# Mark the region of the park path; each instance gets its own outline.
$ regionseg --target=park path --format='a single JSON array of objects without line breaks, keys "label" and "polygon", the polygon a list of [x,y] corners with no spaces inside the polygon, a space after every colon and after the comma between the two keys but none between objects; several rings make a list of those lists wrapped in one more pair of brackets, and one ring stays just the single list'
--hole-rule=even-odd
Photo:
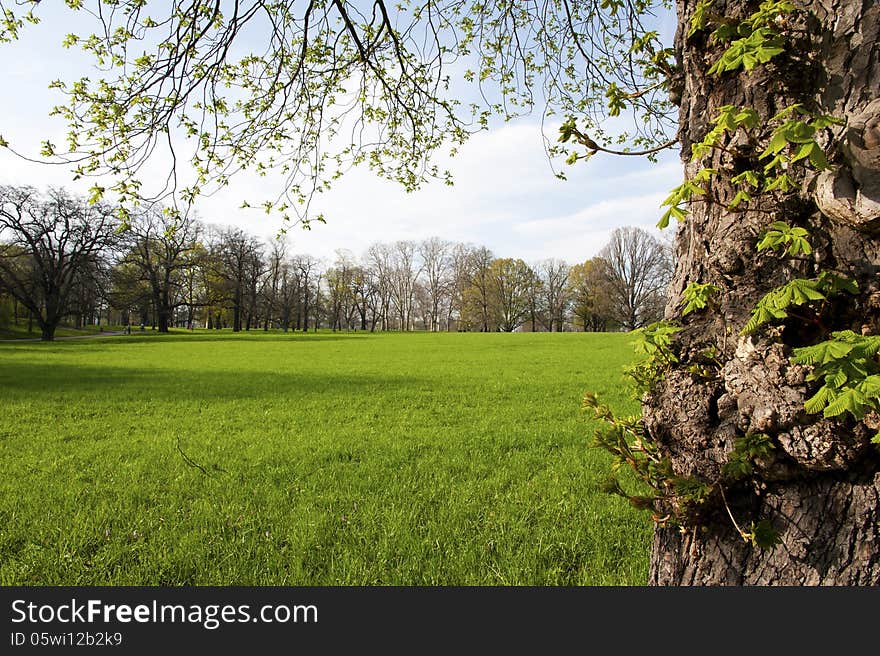
[{"label": "park path", "polygon": [[[104,331],[99,333],[86,335],[67,336],[55,337],[53,341],[85,339],[101,337],[124,335],[127,331]],[[0,343],[41,342],[41,338],[19,338],[17,339],[4,339],[0,340]]]}]

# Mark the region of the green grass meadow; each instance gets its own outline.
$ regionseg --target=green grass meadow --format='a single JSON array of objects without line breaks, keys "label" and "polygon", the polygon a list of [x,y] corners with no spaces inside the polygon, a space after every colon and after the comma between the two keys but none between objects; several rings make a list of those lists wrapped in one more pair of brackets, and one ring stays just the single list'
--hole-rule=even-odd
[{"label": "green grass meadow", "polygon": [[0,585],[642,585],[647,579],[651,521],[624,501],[600,491],[611,457],[590,446],[594,424],[580,406],[584,390],[594,390],[618,412],[637,411],[620,372],[633,356],[626,334],[364,334],[242,334],[198,332],[166,335],[148,334],[45,343],[0,343]]}]

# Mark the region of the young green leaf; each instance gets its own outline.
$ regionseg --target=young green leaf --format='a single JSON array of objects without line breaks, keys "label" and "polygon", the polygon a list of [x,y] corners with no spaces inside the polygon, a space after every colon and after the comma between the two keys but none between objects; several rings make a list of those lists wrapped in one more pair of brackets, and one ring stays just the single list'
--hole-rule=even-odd
[{"label": "young green leaf", "polygon": [[769,520],[764,519],[752,524],[749,536],[750,540],[755,547],[766,549],[770,549],[781,542],[781,538],[779,534],[773,527]]},{"label": "young green leaf", "polygon": [[718,287],[710,283],[703,283],[703,284],[692,282],[688,286],[683,293],[683,297],[685,305],[682,311],[682,316],[685,316],[691,312],[706,308],[712,295],[719,291]]}]

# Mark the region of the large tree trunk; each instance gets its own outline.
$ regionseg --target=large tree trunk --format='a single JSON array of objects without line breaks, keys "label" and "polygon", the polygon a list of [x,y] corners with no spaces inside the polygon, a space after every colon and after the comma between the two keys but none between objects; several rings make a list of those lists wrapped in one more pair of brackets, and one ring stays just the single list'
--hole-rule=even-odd
[{"label": "large tree trunk", "polygon": [[164,279],[162,288],[158,292],[155,299],[156,303],[158,331],[162,333],[168,333],[172,318],[172,312],[170,294],[170,277],[167,273]]},{"label": "large tree trunk", "polygon": [[58,323],[53,323],[41,321],[40,323],[41,333],[41,341],[54,341],[54,336],[56,329]]},{"label": "large tree trunk", "polygon": [[242,328],[241,312],[242,308],[242,293],[240,288],[236,288],[233,301],[233,332],[240,332]]},{"label": "large tree trunk", "polygon": [[[644,400],[645,427],[670,458],[676,475],[716,480],[737,436],[763,432],[775,442],[775,462],[763,464],[754,479],[725,491],[727,508],[717,500],[702,529],[656,528],[651,561],[651,585],[880,584],[880,457],[868,440],[877,431],[863,422],[830,420],[804,411],[803,404],[816,388],[805,380],[806,369],[790,362],[792,348],[819,340],[795,319],[742,338],[739,334],[760,296],[795,277],[814,277],[823,269],[841,270],[858,282],[862,295],[835,308],[829,329],[877,334],[880,309],[880,90],[879,7],[874,0],[797,0],[801,44],[751,72],[708,76],[707,70],[720,54],[720,47],[707,44],[705,32],[685,39],[696,0],[678,0],[679,32],[676,38],[685,74],[680,136],[684,161],[690,160],[691,144],[702,139],[721,105],[749,106],[766,118],[797,101],[814,111],[847,118],[849,124],[831,153],[832,172],[800,175],[803,186],[782,203],[756,200],[747,212],[733,212],[718,204],[695,203],[677,235],[677,261],[666,318],[681,317],[681,293],[690,281],[719,285],[720,311],[689,314],[674,346],[683,363]],[[800,261],[755,252],[758,234],[774,219],[804,226],[809,229],[815,254]],[[772,550],[753,547],[740,536],[728,514],[742,527],[766,518],[782,540]],[[722,366],[717,379],[706,381],[687,373],[687,362],[711,344],[722,350]],[[757,9],[757,1],[715,0],[712,11],[739,19]],[[727,172],[743,164],[718,151],[701,163]],[[733,198],[728,175],[711,183],[721,198]],[[688,162],[685,175],[692,177],[700,166]]]},{"label": "large tree trunk", "polygon": [[[306,287],[304,292],[302,306],[302,328],[303,332],[308,332],[309,328],[309,294],[308,287]],[[299,325],[299,314],[297,318],[297,322]]]},{"label": "large tree trunk", "polygon": [[167,297],[163,295],[157,300],[156,309],[158,331],[162,333],[168,333],[171,319],[171,311]]},{"label": "large tree trunk", "polygon": [[41,341],[53,341],[56,330],[62,319],[61,302],[58,293],[49,292],[46,295],[43,311],[44,316],[37,316],[37,321],[41,331]]}]

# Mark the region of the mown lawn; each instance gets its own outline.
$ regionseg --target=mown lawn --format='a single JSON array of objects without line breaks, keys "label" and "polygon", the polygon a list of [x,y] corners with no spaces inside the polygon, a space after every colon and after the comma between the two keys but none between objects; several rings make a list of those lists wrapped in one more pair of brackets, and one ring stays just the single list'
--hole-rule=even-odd
[{"label": "mown lawn", "polygon": [[630,337],[619,334],[202,334],[136,335],[53,343],[0,343],[0,584],[143,585],[556,585],[644,584],[647,575],[651,521],[622,500],[598,490],[608,471],[609,455],[589,447],[593,425],[579,406],[585,389],[596,391],[619,412],[636,412],[620,371],[631,358]]}]

